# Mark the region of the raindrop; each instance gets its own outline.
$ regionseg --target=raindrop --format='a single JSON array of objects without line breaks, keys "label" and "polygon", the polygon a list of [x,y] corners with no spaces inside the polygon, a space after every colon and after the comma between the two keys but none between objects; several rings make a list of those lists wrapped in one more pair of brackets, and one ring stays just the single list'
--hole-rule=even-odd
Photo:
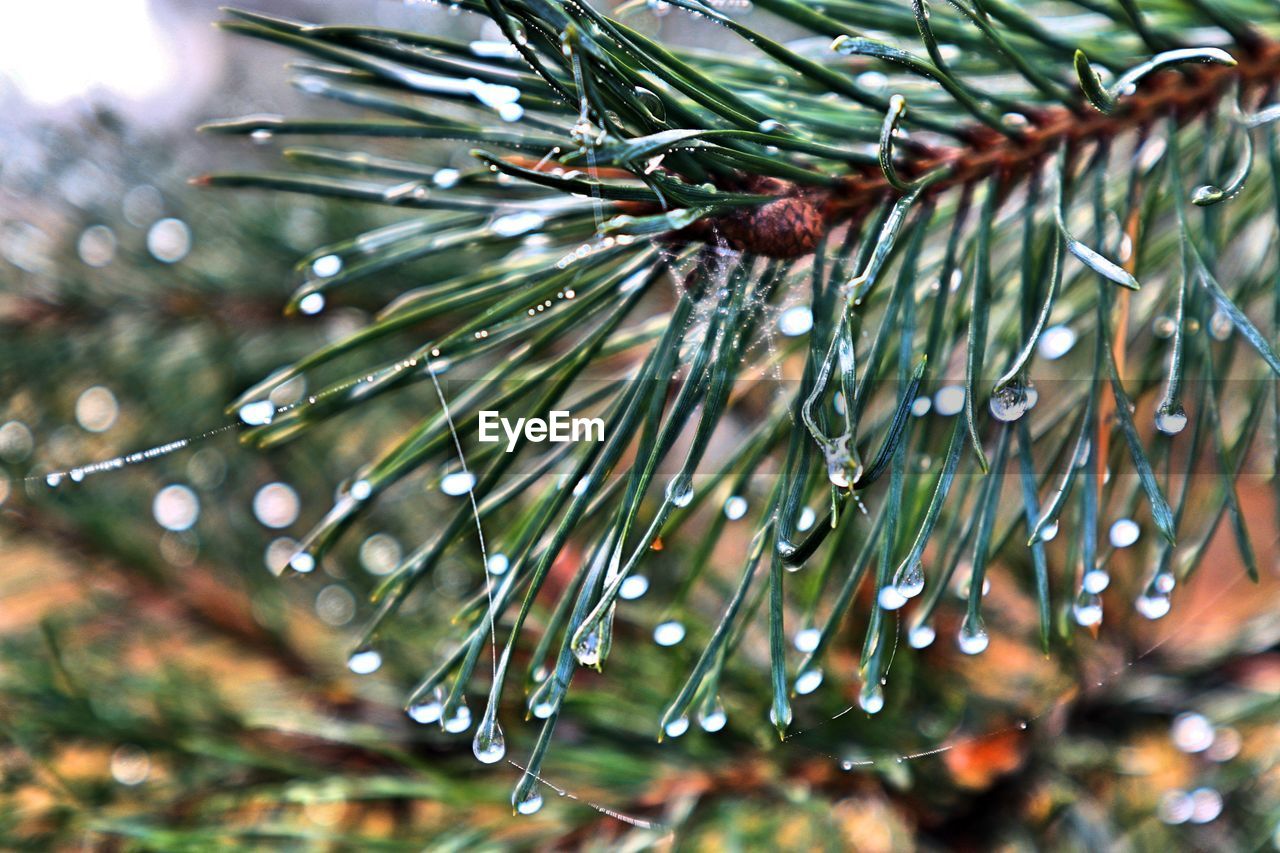
[{"label": "raindrop", "polygon": [[364,569],[372,575],[383,576],[392,572],[399,563],[402,555],[401,546],[395,538],[385,533],[375,533],[364,540],[359,549],[359,560]]},{"label": "raindrop", "polygon": [[540,794],[535,790],[531,789],[521,798],[514,802],[515,810],[522,815],[531,815],[536,813],[542,808],[543,800]]},{"label": "raindrop", "polygon": [[1225,341],[1229,339],[1234,329],[1234,324],[1230,316],[1225,312],[1217,309],[1211,316],[1208,326],[1209,333],[1216,341]]},{"label": "raindrop", "polygon": [[353,673],[359,675],[366,675],[374,673],[380,668],[382,661],[380,653],[371,648],[364,647],[356,650],[349,655],[347,662],[347,667]]},{"label": "raindrop", "polygon": [[896,610],[900,608],[909,600],[900,592],[896,586],[890,584],[883,587],[879,592],[877,600],[880,607],[886,610]]},{"label": "raindrop", "polygon": [[806,670],[798,674],[796,678],[794,687],[796,694],[805,695],[811,693],[819,687],[823,680],[823,674],[821,670],[816,668]]},{"label": "raindrop", "polygon": [[496,219],[490,227],[495,234],[505,237],[512,237],[527,233],[542,227],[545,223],[545,217],[533,211],[523,211],[502,216]]},{"label": "raindrop", "polygon": [[34,438],[29,428],[23,423],[19,421],[7,421],[0,429],[0,457],[6,461],[15,463],[23,460],[34,450]]},{"label": "raindrop", "polygon": [[718,697],[717,697],[711,707],[700,710],[698,714],[698,724],[705,732],[712,733],[722,730],[727,722],[727,715]]},{"label": "raindrop", "polygon": [[909,631],[908,638],[908,642],[911,647],[917,649],[922,649],[927,647],[933,643],[936,637],[936,633],[932,627],[926,624],[922,624],[914,627]]},{"label": "raindrop", "polygon": [[304,574],[313,571],[315,567],[315,558],[310,554],[302,550],[289,559],[288,565],[293,571]]},{"label": "raindrop", "polygon": [[1176,330],[1177,326],[1176,322],[1173,318],[1166,315],[1161,315],[1154,318],[1152,328],[1153,333],[1157,338],[1164,339],[1170,338]]},{"label": "raindrop", "polygon": [[299,514],[300,502],[296,491],[284,482],[267,483],[258,490],[253,499],[253,512],[258,521],[267,527],[278,529],[287,527],[296,521]]},{"label": "raindrop", "polygon": [[1055,520],[1042,528],[1040,535],[1040,540],[1047,542],[1053,540],[1057,535],[1059,531],[1059,522]]},{"label": "raindrop", "polygon": [[90,432],[100,433],[109,429],[115,423],[120,409],[115,395],[108,389],[102,386],[93,386],[80,393],[75,405],[75,416],[81,427]]},{"label": "raindrop", "polygon": [[476,733],[473,743],[473,753],[480,762],[486,764],[493,764],[501,760],[505,755],[505,739],[502,729],[496,720],[486,716]]},{"label": "raindrop", "polygon": [[443,706],[438,695],[429,701],[411,704],[406,711],[409,717],[417,723],[425,725],[437,723],[441,718]]},{"label": "raindrop", "polygon": [[876,682],[864,682],[858,696],[858,704],[865,713],[874,715],[882,710],[884,705],[884,699],[883,690],[880,684]]},{"label": "raindrop", "polygon": [[1109,532],[1109,540],[1112,546],[1118,549],[1130,547],[1140,539],[1141,529],[1136,522],[1128,518],[1122,518],[1113,523]]},{"label": "raindrop", "polygon": [[1161,405],[1156,411],[1154,420],[1156,428],[1162,433],[1169,435],[1175,435],[1179,433],[1186,427],[1188,419],[1185,409],[1180,403],[1174,406]]},{"label": "raindrop", "polygon": [[793,645],[799,651],[806,654],[812,652],[817,648],[821,638],[821,631],[815,627],[808,627],[797,632],[793,639]]},{"label": "raindrop", "polygon": [[964,408],[965,393],[962,386],[953,385],[941,388],[934,394],[934,408],[939,415],[950,416],[958,414]]},{"label": "raindrop", "polygon": [[686,733],[689,727],[689,721],[688,717],[682,715],[666,723],[664,727],[664,732],[667,737],[673,738],[677,738]]},{"label": "raindrop", "polygon": [[164,263],[176,263],[186,257],[191,248],[191,232],[185,222],[175,218],[165,218],[157,221],[148,230],[146,241],[148,251],[158,260]]},{"label": "raindrop", "polygon": [[901,568],[894,579],[894,586],[903,597],[908,599],[917,596],[923,591],[925,580],[921,560],[915,559],[908,565]]},{"label": "raindrop", "polygon": [[504,554],[500,553],[496,553],[488,557],[486,565],[487,571],[494,576],[501,576],[509,569],[510,565],[509,558]]},{"label": "raindrop", "polygon": [[1168,593],[1154,592],[1156,593],[1145,593],[1135,601],[1135,610],[1149,620],[1158,620],[1167,614],[1171,608],[1171,601]]},{"label": "raindrop", "polygon": [[151,770],[151,763],[147,751],[135,745],[126,744],[120,746],[113,752],[110,762],[110,772],[115,781],[123,785],[133,787],[141,784],[147,780]]},{"label": "raindrop", "polygon": [[672,505],[682,508],[688,506],[694,498],[694,491],[691,484],[687,478],[681,476],[669,481],[666,491],[666,498]]},{"label": "raindrop", "polygon": [[1211,722],[1201,714],[1193,712],[1185,712],[1176,716],[1171,724],[1170,735],[1175,746],[1183,752],[1192,754],[1206,751],[1212,744],[1215,737],[1215,729]]},{"label": "raindrop", "polygon": [[958,636],[957,644],[961,652],[970,655],[976,655],[985,651],[989,644],[989,637],[980,619],[966,617]]},{"label": "raindrop", "polygon": [[161,489],[154,498],[152,506],[153,516],[158,524],[167,530],[178,532],[187,530],[195,524],[198,518],[200,509],[198,498],[194,491],[185,485],[171,484]]},{"label": "raindrop", "polygon": [[1099,569],[1092,569],[1084,574],[1082,581],[1082,588],[1086,593],[1093,594],[1098,594],[1104,591],[1110,585],[1110,576],[1105,570]]},{"label": "raindrop", "polygon": [[725,517],[732,521],[740,519],[746,514],[748,507],[748,502],[744,497],[738,496],[731,496],[725,503],[724,510]]},{"label": "raindrop", "polygon": [[801,513],[797,523],[797,531],[804,532],[810,529],[816,521],[816,514],[811,508],[805,507]]},{"label": "raindrop", "polygon": [[670,620],[662,623],[655,627],[653,634],[654,641],[659,645],[667,647],[677,645],[684,639],[686,631],[683,625],[679,621]]},{"label": "raindrop", "polygon": [[331,626],[338,627],[349,623],[355,614],[356,606],[353,594],[340,584],[331,584],[321,589],[317,595],[315,605],[316,613],[322,621]]},{"label": "raindrop", "polygon": [[1067,354],[1073,347],[1077,340],[1077,334],[1071,327],[1064,325],[1055,325],[1045,330],[1038,341],[1037,348],[1040,356],[1047,360],[1056,360]]},{"label": "raindrop", "polygon": [[311,271],[314,276],[318,278],[328,278],[337,275],[343,268],[344,263],[341,257],[336,254],[328,254],[316,259],[311,265]]},{"label": "raindrop", "polygon": [[626,600],[634,600],[643,597],[647,592],[649,588],[649,581],[645,576],[633,575],[624,579],[620,585],[619,590],[619,598]]},{"label": "raindrop", "polygon": [[578,663],[585,667],[595,667],[600,664],[602,647],[602,639],[600,631],[600,624],[598,620],[591,628],[573,647],[573,654]]},{"label": "raindrop", "polygon": [[271,423],[276,413],[276,407],[268,400],[259,400],[242,405],[238,413],[240,420],[247,425],[254,426],[266,425]]},{"label": "raindrop", "polygon": [[1003,422],[1014,422],[1023,416],[1033,403],[1028,391],[1028,387],[1020,381],[1016,380],[1010,384],[994,389],[990,397],[989,406],[992,416]]},{"label": "raindrop", "polygon": [[1194,807],[1191,797],[1184,791],[1176,789],[1167,792],[1163,795],[1158,807],[1158,813],[1162,822],[1171,825],[1176,825],[1184,823],[1191,818]]},{"label": "raindrop", "polygon": [[1189,821],[1195,824],[1204,824],[1213,821],[1221,814],[1223,806],[1223,800],[1221,796],[1216,790],[1205,787],[1201,787],[1191,792],[1190,797],[1192,807]]},{"label": "raindrop", "polygon": [[461,704],[456,709],[452,717],[444,718],[442,725],[444,731],[451,734],[459,734],[466,731],[470,727],[472,718],[470,710],[465,704]]},{"label": "raindrop", "polygon": [[1096,594],[1085,593],[1075,601],[1072,608],[1074,617],[1077,624],[1083,627],[1091,627],[1100,624],[1103,618],[1103,610],[1101,598]]},{"label": "raindrop", "polygon": [[443,493],[450,496],[460,496],[469,493],[475,485],[475,478],[473,474],[464,470],[449,473],[443,476],[440,481],[440,488]]},{"label": "raindrop", "polygon": [[813,323],[813,315],[810,306],[799,305],[786,309],[778,318],[777,325],[780,332],[783,336],[794,337],[804,335],[812,329]]},{"label": "raindrop", "polygon": [[81,234],[77,244],[77,253],[82,261],[88,266],[95,268],[101,268],[107,266],[114,259],[117,243],[114,233],[110,228],[104,225],[92,225]]},{"label": "raindrop", "polygon": [[322,293],[316,292],[311,292],[301,298],[298,303],[299,310],[305,315],[312,316],[320,313],[324,308],[326,304],[326,298]]},{"label": "raindrop", "polygon": [[436,171],[432,178],[434,185],[440,188],[447,189],[455,186],[460,178],[460,171],[450,168],[444,168]]},{"label": "raindrop", "polygon": [[912,402],[911,413],[916,417],[922,417],[928,414],[932,408],[932,400],[927,396],[921,396]]}]

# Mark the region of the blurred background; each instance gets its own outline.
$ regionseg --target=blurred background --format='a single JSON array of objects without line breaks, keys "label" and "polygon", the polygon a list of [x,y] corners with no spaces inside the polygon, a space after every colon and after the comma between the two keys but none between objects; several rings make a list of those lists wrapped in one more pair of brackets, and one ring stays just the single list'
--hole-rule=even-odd
[{"label": "blurred background", "polygon": [[[297,540],[324,512],[340,482],[420,415],[423,397],[394,396],[369,415],[316,429],[301,441],[265,452],[241,448],[224,404],[280,365],[350,332],[402,285],[393,277],[321,317],[282,316],[298,258],[316,246],[392,220],[375,210],[299,196],[197,190],[187,179],[214,169],[275,165],[275,142],[247,146],[193,132],[202,120],[246,113],[324,113],[287,84],[285,51],[216,32],[217,3],[200,0],[8,3],[0,13],[0,463],[0,844],[7,848],[202,849],[221,845],[308,849],[539,846],[862,849],[1029,847],[1242,850],[1280,843],[1280,668],[1275,499],[1263,475],[1245,475],[1240,487],[1265,574],[1257,588],[1245,581],[1225,525],[1167,619],[1148,623],[1120,605],[1101,631],[1046,660],[1020,629],[994,636],[990,654],[965,660],[946,643],[900,657],[884,714],[845,713],[855,686],[846,678],[797,706],[797,733],[780,745],[766,723],[764,655],[744,654],[723,730],[656,744],[657,717],[697,649],[657,649],[612,661],[604,677],[583,672],[546,765],[548,807],[536,816],[512,818],[508,797],[519,768],[476,764],[469,734],[448,734],[406,719],[400,702],[439,650],[427,642],[395,644],[378,674],[357,677],[344,666],[369,592],[421,538],[438,493],[416,481],[381,503],[311,577],[279,578]],[[496,36],[480,22],[437,5],[367,0],[339,4],[260,0],[257,11],[319,22],[361,22],[483,39]],[[432,577],[431,602],[410,607],[409,636],[453,611],[470,592],[464,566],[446,564]],[[51,488],[45,474],[181,441],[188,443],[153,459]],[[668,38],[718,39],[710,26],[648,13],[643,26]],[[1016,630],[1035,620],[1028,602],[1001,598],[997,579],[992,604]],[[637,637],[648,633],[663,603],[638,602],[627,620]],[[537,729],[510,725],[508,754],[520,761]],[[860,636],[852,629],[832,664],[853,673]],[[286,383],[271,401],[284,406],[308,393],[301,383]],[[466,151],[434,150],[433,165],[465,162]],[[1146,573],[1138,552],[1115,557],[1137,578]]]}]

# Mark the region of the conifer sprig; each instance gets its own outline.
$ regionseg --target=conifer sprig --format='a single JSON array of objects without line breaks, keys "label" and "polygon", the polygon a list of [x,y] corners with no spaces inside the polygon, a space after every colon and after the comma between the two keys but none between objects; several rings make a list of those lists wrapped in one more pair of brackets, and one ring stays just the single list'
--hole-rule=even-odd
[{"label": "conifer sprig", "polygon": [[[1275,254],[1262,246],[1278,207],[1273,90],[1280,69],[1275,10],[1258,2],[1044,3],[1025,10],[1001,0],[925,4],[757,0],[757,6],[831,43],[781,42],[700,0],[670,0],[671,13],[707,18],[743,40],[752,53],[719,56],[657,43],[623,6],[611,17],[586,4],[556,0],[469,0],[460,8],[491,18],[510,42],[503,48],[375,27],[310,25],[234,10],[224,27],[305,53],[294,81],[303,91],[358,107],[368,117],[316,120],[263,116],[212,123],[206,129],[264,139],[298,135],[398,140],[394,156],[308,146],[284,149],[295,173],[208,175],[201,183],[316,194],[413,209],[403,222],[319,249],[302,260],[290,309],[313,314],[391,267],[414,263],[422,281],[353,335],[289,366],[243,394],[231,410],[252,415],[251,444],[270,447],[387,392],[465,371],[478,376],[438,410],[354,476],[292,563],[307,572],[376,498],[406,476],[454,456],[453,433],[473,435],[480,409],[594,408],[607,420],[605,442],[549,451],[525,443],[515,455],[477,445],[467,450],[475,497],[501,563],[478,566],[469,505],[433,527],[383,587],[355,660],[365,667],[406,599],[444,559],[463,560],[476,576],[476,598],[458,615],[453,648],[409,695],[408,714],[462,732],[471,726],[465,695],[495,627],[501,649],[474,744],[482,761],[502,756],[499,710],[516,653],[532,652],[524,678],[529,712],[546,722],[513,801],[520,812],[537,810],[538,770],[577,666],[603,667],[628,587],[657,543],[689,551],[655,640],[678,644],[688,628],[709,638],[687,681],[661,717],[660,733],[677,737],[697,712],[705,729],[721,723],[720,678],[767,598],[772,722],[785,732],[793,698],[818,686],[823,660],[864,585],[871,586],[859,672],[861,708],[879,712],[898,610],[925,591],[908,619],[910,646],[931,644],[944,590],[957,583],[967,601],[956,642],[969,655],[987,648],[984,589],[997,556],[1037,607],[1042,644],[1101,622],[1111,552],[1137,543],[1140,516],[1153,524],[1149,577],[1117,581],[1144,617],[1160,618],[1222,517],[1229,514],[1247,572],[1257,571],[1234,484],[1265,416],[1258,399],[1279,372]],[[714,629],[704,631],[691,598],[726,531],[725,501],[746,498],[752,541]],[[299,374],[321,387],[308,404],[275,414],[259,405],[274,385]],[[585,394],[574,385],[608,358],[631,356],[634,374]],[[439,166],[426,140],[476,146],[473,169]],[[764,403],[737,384],[777,370],[800,375]],[[807,308],[807,319],[764,348],[779,307]],[[554,565],[580,552],[556,598],[545,590]],[[743,452],[722,458],[707,452],[732,427]],[[766,492],[752,492],[752,476],[769,459],[779,471]],[[709,515],[701,542],[683,543],[679,532]],[[792,667],[785,639],[796,622],[801,662]],[[1070,547],[1049,545],[1061,527]]]}]

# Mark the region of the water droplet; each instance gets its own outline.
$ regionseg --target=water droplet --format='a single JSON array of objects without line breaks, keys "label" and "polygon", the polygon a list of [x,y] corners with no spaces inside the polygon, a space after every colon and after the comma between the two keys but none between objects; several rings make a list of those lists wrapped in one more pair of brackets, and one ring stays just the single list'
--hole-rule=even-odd
[{"label": "water droplet", "polygon": [[941,388],[934,394],[934,407],[937,414],[944,416],[954,416],[964,409],[965,393],[962,386],[953,385]]},{"label": "water droplet", "polygon": [[797,632],[793,639],[793,645],[799,651],[806,654],[812,652],[817,648],[821,638],[821,631],[815,627],[809,627]]},{"label": "water droplet", "polygon": [[[152,508],[153,516],[159,525],[169,531],[180,532],[190,529],[197,521],[200,511],[200,504],[196,493],[185,485],[171,484],[161,489],[153,500]],[[59,475],[50,475],[51,479]],[[55,481],[49,485],[57,485]]]},{"label": "water droplet", "polygon": [[517,812],[522,815],[531,815],[539,811],[543,805],[543,800],[540,794],[535,790],[531,789],[522,796],[514,801],[514,806]]},{"label": "water droplet", "polygon": [[88,388],[78,396],[75,406],[75,418],[82,428],[90,432],[99,433],[107,431],[116,422],[119,412],[119,406],[115,395],[106,387],[99,385]]},{"label": "water droplet", "polygon": [[301,298],[298,303],[298,309],[305,315],[312,316],[322,312],[326,304],[326,298],[323,293],[315,292],[311,292]]},{"label": "water droplet", "polygon": [[932,644],[936,637],[935,630],[930,626],[925,624],[915,626],[911,629],[908,635],[908,643],[912,648],[921,649],[925,648]]},{"label": "water droplet", "polygon": [[1173,574],[1169,572],[1160,572],[1153,578],[1152,585],[1155,590],[1165,593],[1171,593],[1176,584],[1176,580]]},{"label": "water droplet", "polygon": [[982,623],[981,619],[976,617],[972,618],[966,617],[958,634],[957,644],[961,652],[970,655],[976,655],[985,651],[989,644],[989,637]]},{"label": "water droplet", "polygon": [[625,600],[635,600],[644,596],[647,592],[649,588],[649,582],[646,577],[638,575],[632,575],[624,579],[619,587],[619,597]]},{"label": "water droplet", "polygon": [[301,551],[291,557],[288,562],[288,565],[293,571],[304,574],[309,573],[315,569],[315,558],[310,554],[305,551]]},{"label": "water droplet", "polygon": [[460,496],[469,493],[475,485],[475,477],[470,471],[456,471],[444,475],[440,481],[441,492],[450,496]]},{"label": "water droplet", "polygon": [[1074,346],[1077,340],[1077,335],[1071,327],[1064,325],[1055,325],[1045,330],[1037,343],[1038,354],[1046,360],[1056,360],[1067,354]]},{"label": "water droplet", "polygon": [[1084,593],[1073,603],[1073,615],[1077,624],[1083,627],[1091,627],[1100,624],[1103,618],[1103,610],[1101,598],[1095,594]]},{"label": "water droplet", "polygon": [[1012,422],[1021,418],[1032,405],[1028,392],[1028,386],[1016,380],[1005,386],[993,390],[989,402],[990,411],[993,417],[1002,422]]},{"label": "water droplet", "polygon": [[859,692],[858,701],[859,705],[864,712],[873,715],[880,712],[884,706],[884,698],[882,686],[877,682],[864,682]]},{"label": "water droplet", "polygon": [[1190,822],[1196,824],[1204,824],[1213,821],[1221,814],[1223,806],[1223,800],[1221,796],[1216,790],[1206,787],[1200,787],[1191,792],[1190,797],[1192,805]]},{"label": "water droplet", "polygon": [[667,500],[674,506],[682,508],[688,506],[694,498],[694,491],[691,484],[687,478],[681,476],[670,481],[666,490]]},{"label": "water droplet", "polygon": [[722,730],[727,722],[727,715],[718,697],[716,697],[710,708],[704,707],[698,714],[699,725],[705,732],[712,733]]},{"label": "water droplet", "polygon": [[502,729],[496,720],[487,715],[479,726],[473,741],[473,753],[480,762],[486,764],[493,764],[501,760],[505,755],[505,739]]},{"label": "water droplet", "polygon": [[470,727],[472,719],[471,713],[467,705],[461,703],[456,709],[453,716],[444,719],[442,725],[445,732],[453,734],[458,734],[464,732]]},{"label": "water droplet", "polygon": [[1165,616],[1171,608],[1170,596],[1166,593],[1155,592],[1142,594],[1135,602],[1135,610],[1149,620],[1157,620]]},{"label": "water droplet", "polygon": [[81,234],[77,244],[77,253],[81,260],[89,267],[100,268],[107,266],[115,257],[117,242],[113,231],[105,225],[92,225]]},{"label": "water droplet", "polygon": [[829,482],[834,486],[841,489],[849,489],[851,480],[849,473],[850,462],[847,457],[843,458],[839,457],[833,457],[827,461],[827,469]]},{"label": "water droplet", "polygon": [[665,109],[665,103],[660,96],[651,90],[642,86],[635,86],[634,93],[637,99],[650,114],[660,121],[665,119],[666,114]]},{"label": "water droplet", "polygon": [[744,497],[738,496],[732,496],[725,502],[724,509],[725,516],[731,521],[741,519],[746,513],[748,509],[748,502]]},{"label": "water droplet", "polygon": [[1047,542],[1053,540],[1057,535],[1060,529],[1058,520],[1044,526],[1041,531],[1040,536],[1040,540]]},{"label": "water droplet", "polygon": [[797,524],[797,531],[804,532],[810,529],[816,521],[816,513],[810,508],[805,506],[800,515]]},{"label": "water droplet", "polygon": [[898,592],[906,599],[912,598],[920,594],[924,590],[925,579],[920,559],[915,559],[909,564],[900,568],[894,579],[894,585]]},{"label": "water droplet", "polygon": [[316,259],[311,265],[311,271],[314,276],[318,278],[328,278],[337,275],[343,268],[343,261],[341,257],[335,254],[328,254]]},{"label": "water droplet", "polygon": [[1152,328],[1153,333],[1157,338],[1164,339],[1170,338],[1177,329],[1177,323],[1173,318],[1166,315],[1161,315],[1154,318]]},{"label": "water droplet", "polygon": [[1215,735],[1214,725],[1200,713],[1185,712],[1176,716],[1171,724],[1170,735],[1173,742],[1179,750],[1191,754],[1203,752],[1212,745]]},{"label": "water droplet", "polygon": [[443,708],[442,703],[438,697],[429,701],[412,704],[406,711],[407,715],[417,723],[427,725],[439,722]]},{"label": "water droplet", "polygon": [[446,189],[454,187],[460,178],[460,171],[450,168],[444,168],[436,171],[432,178],[433,184],[440,188]]},{"label": "water droplet", "polygon": [[486,565],[488,572],[495,576],[501,576],[508,570],[510,565],[508,557],[500,552],[489,556]]},{"label": "water droplet", "polygon": [[192,238],[189,227],[181,220],[174,218],[164,218],[154,223],[148,231],[146,239],[148,251],[158,260],[164,263],[175,263],[185,258],[190,251]]},{"label": "water droplet", "polygon": [[271,142],[274,137],[273,131],[264,128],[260,128],[253,131],[249,134],[250,139],[256,144],[261,145],[265,145]]},{"label": "water droplet", "polygon": [[1110,585],[1110,576],[1105,570],[1099,569],[1092,569],[1084,574],[1082,581],[1082,588],[1086,593],[1093,594],[1097,594],[1102,592]]},{"label": "water droplet", "polygon": [[813,315],[810,306],[799,305],[784,310],[778,318],[777,325],[779,332],[785,336],[792,337],[800,336],[808,333],[813,328]]},{"label": "water droplet", "polygon": [[1216,341],[1225,341],[1229,339],[1234,329],[1234,324],[1230,316],[1225,312],[1217,309],[1211,316],[1208,326],[1209,333]]},{"label": "water droplet", "polygon": [[580,665],[587,667],[596,667],[600,665],[602,649],[601,621],[597,620],[575,643],[573,647],[573,655]]},{"label": "water droplet", "polygon": [[1158,813],[1161,821],[1170,825],[1177,825],[1185,823],[1190,819],[1194,806],[1190,796],[1186,792],[1179,789],[1167,791],[1162,797],[1158,807]]},{"label": "water droplet", "polygon": [[806,670],[798,674],[795,680],[794,689],[797,694],[804,695],[811,693],[819,687],[823,680],[823,672],[819,669],[815,668]]},{"label": "water droplet", "polygon": [[151,763],[148,752],[140,747],[130,744],[123,744],[113,752],[110,762],[110,771],[113,778],[120,784],[131,787],[139,785],[146,781],[150,773]]},{"label": "water droplet", "polygon": [[1130,547],[1140,539],[1141,530],[1139,525],[1130,518],[1122,518],[1113,523],[1109,531],[1109,540],[1112,546],[1118,549]]},{"label": "water droplet", "polygon": [[247,425],[255,426],[265,425],[271,423],[277,411],[275,406],[268,400],[259,400],[242,405],[238,413],[240,420]]},{"label": "water droplet", "polygon": [[505,237],[512,237],[524,234],[542,227],[545,223],[545,217],[533,211],[523,211],[502,216],[496,219],[490,227],[495,234]]},{"label": "water droplet", "polygon": [[655,627],[653,635],[654,640],[658,645],[667,647],[677,645],[684,639],[686,631],[683,625],[677,621],[671,620],[662,623]]},{"label": "water droplet", "polygon": [[932,400],[927,396],[921,396],[912,402],[911,409],[912,415],[916,417],[923,417],[929,413],[933,406]]},{"label": "water droplet", "polygon": [[1172,407],[1163,405],[1157,409],[1154,420],[1156,428],[1162,433],[1168,435],[1175,435],[1179,433],[1186,427],[1188,419],[1185,409],[1180,403]]},{"label": "water droplet", "polygon": [[896,610],[902,607],[908,600],[894,585],[890,584],[880,589],[877,600],[880,607],[885,610]]},{"label": "water droplet", "polygon": [[351,653],[347,661],[347,667],[353,673],[359,675],[367,675],[375,672],[380,668],[382,661],[380,653],[371,648],[361,648]]},{"label": "water droplet", "polygon": [[677,738],[686,733],[689,727],[689,721],[688,717],[683,715],[666,723],[664,727],[664,732],[667,737],[673,738]]}]

